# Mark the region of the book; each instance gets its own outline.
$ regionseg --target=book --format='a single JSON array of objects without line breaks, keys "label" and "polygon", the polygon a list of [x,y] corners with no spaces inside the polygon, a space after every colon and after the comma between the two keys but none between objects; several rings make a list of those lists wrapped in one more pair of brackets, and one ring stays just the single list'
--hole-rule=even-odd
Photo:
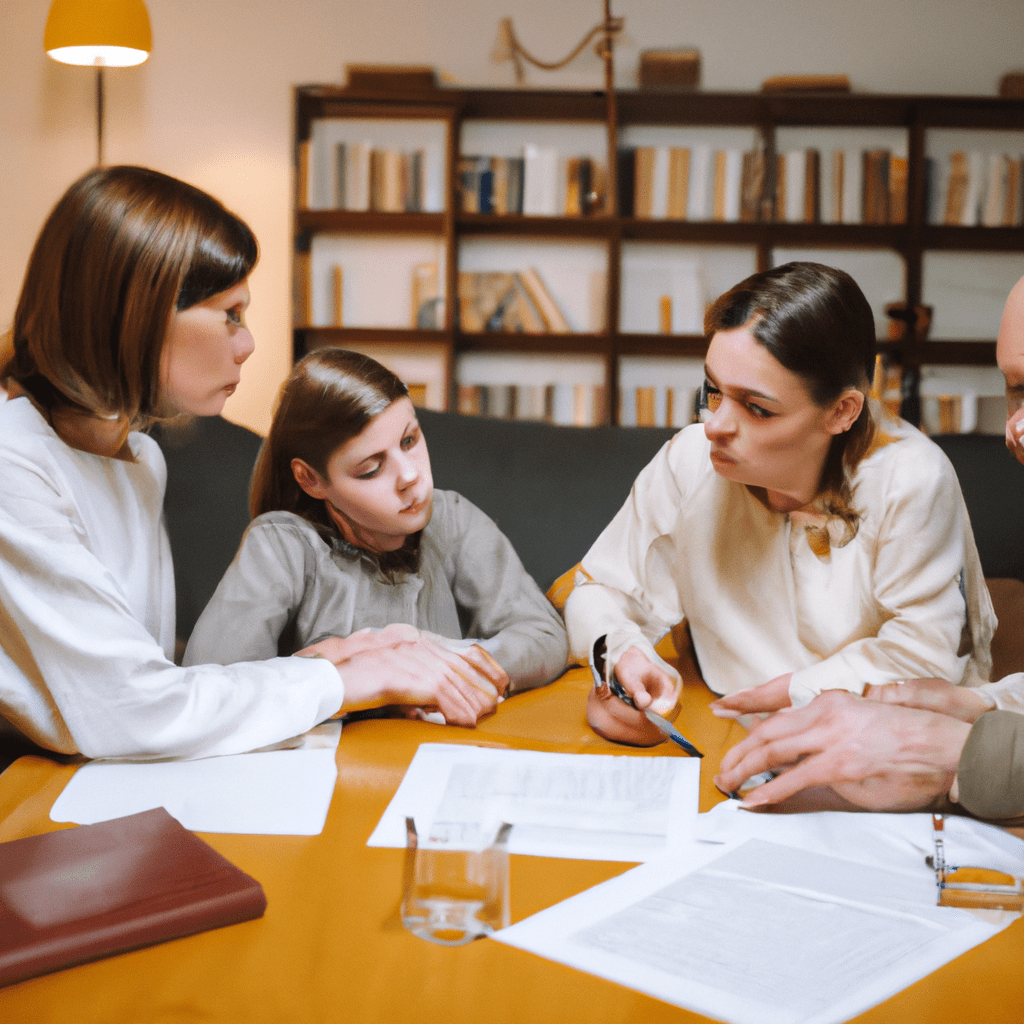
[{"label": "book", "polygon": [[199,932],[260,917],[267,906],[261,885],[176,821],[162,807],[105,822],[41,834],[0,844],[0,985],[7,985],[62,969]]},{"label": "book", "polygon": [[366,211],[370,209],[370,171],[372,144],[367,141],[346,145],[346,180],[345,189],[346,209],[352,211]]},{"label": "book", "polygon": [[862,223],[882,225],[889,223],[889,179],[890,151],[883,149],[866,150],[862,155],[863,176],[862,213]]},{"label": "book", "polygon": [[988,227],[997,227],[1003,225],[1007,197],[1008,175],[1008,159],[1005,155],[997,153],[989,153],[987,173],[982,215],[982,225]]},{"label": "book", "polygon": [[690,169],[690,190],[688,206],[688,219],[694,221],[707,221],[711,219],[712,207],[713,152],[709,145],[698,145],[691,148]]},{"label": "book", "polygon": [[741,166],[739,220],[743,222],[756,222],[760,220],[763,194],[765,165],[763,148],[759,147],[742,153]]},{"label": "book", "polygon": [[943,223],[947,225],[958,225],[964,223],[964,213],[967,191],[968,166],[966,153],[958,150],[949,154],[949,170],[946,191]]},{"label": "book", "polygon": [[558,187],[557,182],[558,152],[553,148],[529,144],[524,147],[523,213],[527,215],[542,216],[554,216],[558,213],[557,205]]},{"label": "book", "polygon": [[845,169],[844,152],[840,149],[834,149],[831,154],[831,191],[829,215],[831,223],[843,223],[843,211],[845,176]]},{"label": "book", "polygon": [[340,327],[344,325],[344,307],[343,298],[344,294],[343,283],[343,268],[339,265],[334,265],[332,271],[333,325]]},{"label": "book", "polygon": [[1022,179],[1024,179],[1024,160],[1012,158],[1008,158],[1006,200],[1004,208],[1002,226],[1009,227],[1018,226],[1021,222],[1022,204]]},{"label": "book", "polygon": [[717,221],[736,221],[740,219],[740,182],[743,166],[743,153],[737,149],[720,149],[715,151],[715,170],[714,197],[712,201],[712,218]]},{"label": "book", "polygon": [[670,219],[686,220],[688,211],[690,159],[690,149],[682,147],[670,147],[669,152],[666,217]]},{"label": "book", "polygon": [[634,153],[635,168],[634,173],[634,180],[633,215],[638,218],[651,219],[654,215],[654,185],[655,163],[655,147],[643,146],[637,148]]},{"label": "book", "polygon": [[888,177],[889,187],[888,222],[892,224],[905,224],[907,220],[908,174],[908,159],[894,154],[890,156]]},{"label": "book", "polygon": [[307,252],[296,252],[294,256],[293,287],[293,323],[297,328],[312,325],[311,254]]},{"label": "book", "polygon": [[862,218],[863,202],[863,190],[864,186],[862,158],[856,150],[843,150],[843,187],[842,210],[842,223],[849,224],[860,223]]},{"label": "book", "polygon": [[520,273],[520,278],[540,312],[547,326],[547,330],[552,333],[570,333],[570,327],[563,314],[538,273],[534,268],[528,268]]},{"label": "book", "polygon": [[434,262],[422,262],[414,265],[412,269],[412,290],[411,294],[412,328],[433,330],[443,328],[443,310],[440,298],[439,276],[438,265]]},{"label": "book", "polygon": [[821,221],[820,210],[820,152],[814,148],[808,148],[804,154],[805,168],[802,219],[805,223],[817,223]]}]

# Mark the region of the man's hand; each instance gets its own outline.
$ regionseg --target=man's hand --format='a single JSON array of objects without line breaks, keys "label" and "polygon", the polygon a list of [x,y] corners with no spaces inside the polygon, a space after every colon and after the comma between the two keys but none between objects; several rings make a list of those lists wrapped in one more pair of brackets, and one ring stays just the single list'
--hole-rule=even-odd
[{"label": "man's hand", "polygon": [[881,702],[932,711],[953,717],[972,724],[985,712],[993,709],[995,703],[983,693],[969,687],[955,685],[940,679],[916,679],[898,683],[892,683],[879,686],[870,685],[865,688],[864,697]]},{"label": "man's hand", "polygon": [[744,690],[719,698],[710,704],[711,712],[719,717],[736,719],[742,715],[772,713],[791,706],[789,691],[789,686],[792,673],[786,673],[758,686]]},{"label": "man's hand", "polygon": [[756,725],[749,735],[726,754],[715,783],[724,792],[733,792],[748,778],[763,771],[789,768],[776,779],[755,788],[744,798],[744,806],[758,807],[776,803],[812,786],[825,785],[856,806],[870,810],[908,810],[924,807],[950,789],[970,725],[947,715],[864,699],[843,690],[831,690],[818,695],[805,707],[781,712]]},{"label": "man's hand", "polygon": [[622,654],[614,668],[616,678],[638,707],[632,708],[605,688],[593,690],[588,697],[587,721],[596,732],[608,740],[640,746],[652,746],[664,741],[665,735],[647,719],[642,710],[648,707],[663,715],[672,711],[678,699],[681,683],[659,666],[653,663],[636,647],[630,647]]}]

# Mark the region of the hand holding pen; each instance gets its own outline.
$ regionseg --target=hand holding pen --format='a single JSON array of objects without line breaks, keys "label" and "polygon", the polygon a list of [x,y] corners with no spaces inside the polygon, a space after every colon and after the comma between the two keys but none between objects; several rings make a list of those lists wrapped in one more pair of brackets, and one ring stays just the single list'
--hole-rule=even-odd
[{"label": "hand holding pen", "polygon": [[667,711],[676,704],[680,683],[644,656],[638,648],[632,647],[626,650],[612,671],[608,671],[605,662],[604,637],[595,643],[590,660],[595,686],[588,700],[587,720],[599,734],[610,740],[644,746],[651,746],[670,738],[691,756],[702,757],[702,753],[691,743],[665,718],[653,708],[662,705]]}]

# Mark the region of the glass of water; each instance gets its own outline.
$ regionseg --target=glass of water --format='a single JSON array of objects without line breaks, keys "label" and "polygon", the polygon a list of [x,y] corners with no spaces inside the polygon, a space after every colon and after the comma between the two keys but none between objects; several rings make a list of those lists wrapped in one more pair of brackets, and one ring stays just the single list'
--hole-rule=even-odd
[{"label": "glass of water", "polygon": [[419,843],[412,819],[407,817],[407,838],[404,888],[401,911],[404,926],[415,935],[441,945],[458,946],[507,926],[509,922],[509,864],[506,843],[509,825],[502,825],[494,842],[481,849],[457,850]]}]

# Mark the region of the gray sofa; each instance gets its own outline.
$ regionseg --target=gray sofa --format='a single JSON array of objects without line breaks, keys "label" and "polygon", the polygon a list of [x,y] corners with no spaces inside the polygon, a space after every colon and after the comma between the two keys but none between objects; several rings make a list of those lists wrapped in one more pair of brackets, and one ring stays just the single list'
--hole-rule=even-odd
[{"label": "gray sofa", "polygon": [[[471,417],[421,410],[420,418],[430,451],[435,485],[461,492],[491,516],[511,540],[528,570],[543,590],[577,562],[624,501],[636,475],[674,431],[668,429],[600,427],[570,428],[539,423]],[[177,580],[179,638],[186,638],[230,561],[248,521],[246,488],[261,440],[257,434],[217,417],[197,420],[184,429],[154,428],[169,465],[165,509]],[[951,435],[935,438],[951,459],[961,482],[984,568],[1002,625],[993,649],[997,675],[1024,668],[1024,637],[1017,624],[1024,622],[1024,530],[1016,515],[1024,506],[1024,470],[1007,452],[1000,436]]]}]

